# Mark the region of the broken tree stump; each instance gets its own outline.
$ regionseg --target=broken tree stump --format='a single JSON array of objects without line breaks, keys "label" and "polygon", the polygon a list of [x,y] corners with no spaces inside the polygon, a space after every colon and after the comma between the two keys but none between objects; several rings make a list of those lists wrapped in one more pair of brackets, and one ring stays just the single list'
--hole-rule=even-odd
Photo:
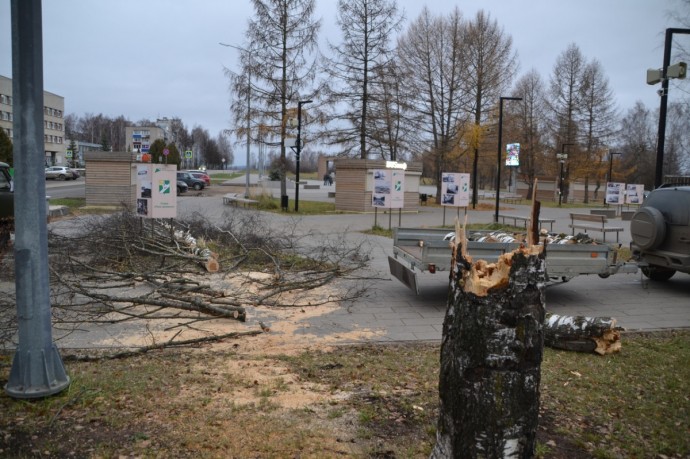
[{"label": "broken tree stump", "polygon": [[538,421],[540,373],[544,340],[543,323],[545,315],[544,296],[545,281],[544,256],[541,246],[522,247],[511,253],[504,254],[494,265],[481,260],[474,264],[465,251],[464,231],[456,227],[456,239],[453,249],[453,270],[451,274],[451,292],[444,322],[439,386],[440,408],[436,443],[430,458],[483,457],[533,457]]},{"label": "broken tree stump", "polygon": [[603,355],[619,352],[621,348],[620,332],[622,328],[616,326],[616,320],[612,318],[601,317],[565,316],[547,313],[544,326],[545,336],[545,345],[553,348],[572,351],[596,353]]}]

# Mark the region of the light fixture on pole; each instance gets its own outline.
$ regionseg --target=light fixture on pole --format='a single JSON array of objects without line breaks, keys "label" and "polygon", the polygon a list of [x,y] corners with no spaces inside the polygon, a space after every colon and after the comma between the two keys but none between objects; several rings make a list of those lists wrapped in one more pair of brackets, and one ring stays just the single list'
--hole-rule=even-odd
[{"label": "light fixture on pole", "polygon": [[568,157],[567,153],[565,153],[565,146],[575,145],[571,143],[562,143],[562,149],[561,153],[556,155],[556,156],[560,163],[559,184],[559,200],[558,204],[560,208],[562,204],[563,189],[564,183],[564,165]]},{"label": "light fixture on pole", "polygon": [[246,136],[246,168],[245,191],[244,197],[249,199],[250,173],[250,154],[251,132],[251,72],[252,68],[251,51],[239,46],[223,43],[219,43],[220,45],[233,48],[247,54],[248,63],[247,74],[247,94],[246,98],[247,102]]},{"label": "light fixture on pole", "polygon": [[501,96],[499,99],[499,110],[498,133],[497,165],[495,205],[494,223],[498,223],[499,212],[500,186],[501,167],[502,149],[502,130],[503,108],[503,101],[506,100],[521,101],[522,97],[505,97]]},{"label": "light fixture on pole", "polygon": [[305,104],[312,103],[312,100],[306,100],[302,101],[298,101],[298,108],[297,112],[298,120],[298,126],[295,149],[296,169],[295,192],[295,212],[298,212],[299,204],[299,192],[300,170],[301,142],[301,124],[302,106]]}]

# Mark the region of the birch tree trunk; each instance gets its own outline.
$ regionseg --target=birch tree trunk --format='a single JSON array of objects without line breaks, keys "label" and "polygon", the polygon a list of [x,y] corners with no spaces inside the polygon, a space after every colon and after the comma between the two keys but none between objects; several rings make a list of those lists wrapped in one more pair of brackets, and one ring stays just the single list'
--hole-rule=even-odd
[{"label": "birch tree trunk", "polygon": [[496,457],[513,458],[532,457],[534,453],[538,420],[540,375],[544,338],[543,324],[545,315],[544,296],[545,276],[543,247],[531,246],[503,255],[496,264],[487,264],[483,259],[475,263],[464,251],[465,241],[461,240],[455,245],[449,302],[444,322],[439,389],[441,403],[436,444],[430,458],[457,458]]}]

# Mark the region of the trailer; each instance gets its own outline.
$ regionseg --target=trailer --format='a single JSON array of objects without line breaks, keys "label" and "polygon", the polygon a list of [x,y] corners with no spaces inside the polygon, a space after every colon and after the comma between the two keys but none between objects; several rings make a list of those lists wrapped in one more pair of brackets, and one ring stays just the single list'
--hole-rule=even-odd
[{"label": "trailer", "polygon": [[[434,273],[450,270],[451,250],[450,239],[453,233],[447,229],[425,228],[393,228],[393,256],[388,257],[390,271],[392,275],[418,294],[420,293],[417,273]],[[625,263],[617,261],[617,253],[610,245],[588,243],[586,244],[547,244],[545,266],[549,283],[566,282],[577,276],[596,274],[603,278],[618,273],[637,273],[636,263]],[[501,255],[515,250],[521,242],[483,242],[468,240],[467,251],[475,260],[483,259],[490,263],[496,262]],[[472,234],[488,232],[473,231]]]}]

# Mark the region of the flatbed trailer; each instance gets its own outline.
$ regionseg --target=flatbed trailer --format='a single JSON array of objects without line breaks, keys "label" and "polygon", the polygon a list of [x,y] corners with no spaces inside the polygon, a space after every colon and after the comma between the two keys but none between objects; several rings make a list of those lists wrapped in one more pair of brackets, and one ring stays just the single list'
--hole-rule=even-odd
[{"label": "flatbed trailer", "polygon": [[[393,257],[389,256],[389,266],[391,274],[418,294],[420,293],[417,272],[427,272],[432,273],[449,270],[451,261],[451,248],[448,236],[453,233],[447,229],[425,228],[393,228]],[[618,262],[616,252],[611,246],[604,244],[548,244],[546,255],[546,275],[551,283],[568,281],[576,276],[596,274],[604,278],[617,273],[637,273],[637,264]],[[467,244],[467,252],[474,260],[483,259],[490,263],[496,262],[501,255],[519,248],[520,242],[481,242],[469,240]]]}]

